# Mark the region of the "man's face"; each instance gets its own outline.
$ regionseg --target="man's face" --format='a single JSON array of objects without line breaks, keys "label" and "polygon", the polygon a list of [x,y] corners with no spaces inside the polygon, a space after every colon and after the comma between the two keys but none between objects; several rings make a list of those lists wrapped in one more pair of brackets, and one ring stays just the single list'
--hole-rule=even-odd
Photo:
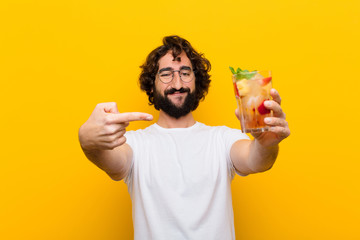
[{"label": "man's face", "polygon": [[[194,106],[198,103],[195,96],[195,76],[193,76],[193,81],[186,83],[181,80],[178,72],[175,72],[173,80],[169,83],[164,83],[160,81],[158,73],[155,80],[154,99],[154,104],[169,115],[177,119],[188,114],[190,111],[194,110]],[[178,70],[191,67],[189,68],[193,69],[191,62],[184,52],[177,56],[175,62],[173,55],[169,52],[159,60],[159,72],[165,69]]]}]

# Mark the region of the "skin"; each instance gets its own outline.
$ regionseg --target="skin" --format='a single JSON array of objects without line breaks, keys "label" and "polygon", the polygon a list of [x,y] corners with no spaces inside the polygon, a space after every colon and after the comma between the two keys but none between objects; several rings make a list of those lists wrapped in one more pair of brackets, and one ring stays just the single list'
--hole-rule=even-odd
[{"label": "skin", "polygon": [[[166,114],[164,111],[160,110],[159,117],[157,124],[162,127],[167,128],[185,128],[194,125],[196,121],[194,119],[192,113],[190,113],[178,119],[176,119]],[[189,88],[192,93],[195,89],[195,76],[193,81],[186,83],[181,80],[178,73],[174,73],[174,79],[169,83],[165,84],[160,81],[158,76],[156,77],[155,82],[155,87],[164,97],[164,91],[172,88],[176,89],[185,88]],[[188,58],[184,52],[179,55],[182,61],[173,61],[173,56],[169,53],[167,54],[159,60],[159,71],[163,68],[170,67],[174,70],[178,70],[184,66],[192,67],[191,61]],[[185,98],[188,93],[179,93],[169,94],[168,97],[176,106],[181,106],[184,102]]]},{"label": "skin", "polygon": [[[256,134],[252,134],[255,139],[251,141],[247,140],[239,140],[233,144],[230,155],[235,168],[241,173],[246,175],[253,173],[262,172],[270,169],[273,165],[277,157],[279,149],[279,143],[284,139],[290,135],[288,124],[285,118],[285,114],[280,106],[281,102],[281,98],[279,94],[275,89],[271,89],[270,93],[274,100],[269,100],[264,103],[267,109],[273,110],[273,117],[265,118],[266,124],[270,126],[270,131]],[[240,121],[238,109],[236,109],[235,114]]]},{"label": "skin", "polygon": [[[95,108],[88,120],[79,128],[79,140],[82,148],[87,158],[108,174],[113,180],[121,180],[126,176],[131,167],[132,151],[131,147],[127,144],[124,136],[126,129],[130,122],[135,121],[151,121],[153,118],[150,114],[137,112],[121,113],[118,111],[116,103],[100,103]],[[266,119],[270,121],[267,124],[271,126],[270,131],[255,135],[253,140],[240,140],[234,143],[231,149],[230,155],[233,163],[238,172],[245,175],[265,171],[272,167],[276,159],[279,148],[278,144],[284,139],[289,136],[290,132],[287,121],[285,119],[285,114],[280,106],[281,102],[280,96],[276,90],[272,88],[271,93],[273,100],[265,101],[265,107],[273,111],[273,117]],[[191,112],[177,120],[160,110],[159,117],[157,123],[160,126],[166,128],[184,128],[192,126],[196,122]],[[164,96],[164,91],[173,88],[177,89],[184,88],[188,88],[193,92],[195,88],[195,79],[188,83],[182,82],[177,72],[175,73],[174,78],[171,82],[166,84],[161,82],[157,76],[155,80],[155,88]],[[159,60],[159,69],[170,67],[174,70],[178,70],[184,66],[188,66],[192,68],[192,64],[184,52],[179,56],[182,61],[173,61],[173,57],[170,52]],[[182,105],[188,93],[176,93],[167,96],[177,107]],[[236,110],[235,115],[239,120],[239,114]]]}]

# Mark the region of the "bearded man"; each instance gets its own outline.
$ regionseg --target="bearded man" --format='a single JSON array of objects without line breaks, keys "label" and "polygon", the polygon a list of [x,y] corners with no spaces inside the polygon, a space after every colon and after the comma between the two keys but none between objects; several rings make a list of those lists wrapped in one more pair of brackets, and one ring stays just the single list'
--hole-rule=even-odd
[{"label": "bearded man", "polygon": [[[273,117],[266,118],[266,122],[270,127],[268,132],[253,134],[255,140],[250,140],[248,136],[237,129],[232,129],[225,126],[208,126],[195,120],[192,113],[207,94],[210,82],[210,62],[193,48],[188,41],[178,36],[168,36],[163,39],[163,45],[152,51],[141,68],[140,85],[148,96],[150,104],[160,111],[157,122],[144,129],[125,132],[130,121],[149,120],[154,119],[150,114],[137,112],[119,113],[116,103],[99,103],[88,120],[79,128],[79,138],[81,146],[87,158],[108,174],[114,180],[124,180],[128,187],[132,202],[134,233],[135,240],[153,239],[158,240],[208,239],[221,240],[235,239],[234,222],[231,192],[231,182],[236,173],[243,176],[268,170],[273,166],[277,156],[280,142],[291,134],[280,104],[281,98],[275,89],[270,90],[273,100],[265,101],[265,107],[273,112]],[[236,110],[236,115],[239,120],[239,114]]]}]

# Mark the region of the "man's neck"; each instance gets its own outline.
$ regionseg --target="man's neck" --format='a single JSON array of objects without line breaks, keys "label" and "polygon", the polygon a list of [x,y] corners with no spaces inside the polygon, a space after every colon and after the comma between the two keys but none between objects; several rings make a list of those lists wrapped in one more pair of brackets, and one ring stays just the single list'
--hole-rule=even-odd
[{"label": "man's neck", "polygon": [[167,128],[185,128],[193,126],[195,123],[196,122],[193,117],[192,112],[191,112],[184,116],[177,119],[170,116],[161,110],[160,109],[159,117],[157,123],[160,127]]}]

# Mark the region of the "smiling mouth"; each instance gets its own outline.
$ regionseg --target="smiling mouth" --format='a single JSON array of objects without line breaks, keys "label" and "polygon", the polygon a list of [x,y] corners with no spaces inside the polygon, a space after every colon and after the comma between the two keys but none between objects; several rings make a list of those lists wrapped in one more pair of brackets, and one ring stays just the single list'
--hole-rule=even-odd
[{"label": "smiling mouth", "polygon": [[186,88],[174,89],[173,87],[172,89],[165,91],[165,96],[168,95],[181,95],[183,93],[190,93],[190,89]]},{"label": "smiling mouth", "polygon": [[173,99],[175,99],[180,100],[185,99],[187,92],[174,92],[176,93],[168,94],[168,97],[172,96],[170,97]]},{"label": "smiling mouth", "polygon": [[187,93],[185,92],[177,92],[173,93],[168,95],[181,95]]}]

